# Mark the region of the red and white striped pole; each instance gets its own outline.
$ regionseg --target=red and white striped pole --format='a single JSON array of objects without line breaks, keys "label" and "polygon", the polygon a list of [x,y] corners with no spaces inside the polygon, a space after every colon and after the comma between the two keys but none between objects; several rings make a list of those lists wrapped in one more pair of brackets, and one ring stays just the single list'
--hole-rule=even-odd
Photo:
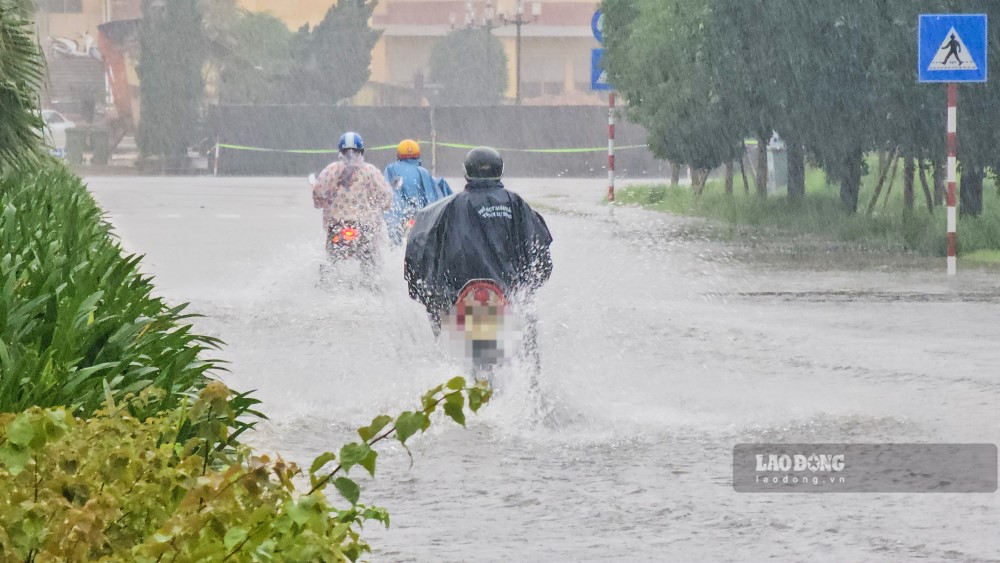
[{"label": "red and white striped pole", "polygon": [[947,170],[947,243],[948,248],[947,263],[948,275],[957,275],[957,221],[956,198],[957,166],[957,83],[952,82],[948,84],[947,143],[948,147]]},{"label": "red and white striped pole", "polygon": [[217,135],[214,151],[213,176],[218,176],[219,162],[220,152],[219,139]]},{"label": "red and white striped pole", "polygon": [[608,201],[612,203],[615,201],[615,118],[614,114],[615,106],[615,94],[613,91],[609,93],[609,134],[608,157],[608,175],[609,179],[608,196]]}]

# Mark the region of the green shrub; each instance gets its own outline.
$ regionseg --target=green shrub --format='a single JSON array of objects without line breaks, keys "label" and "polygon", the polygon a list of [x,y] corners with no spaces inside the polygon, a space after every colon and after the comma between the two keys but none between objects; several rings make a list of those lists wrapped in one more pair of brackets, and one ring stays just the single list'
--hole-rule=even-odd
[{"label": "green shrub", "polygon": [[[196,401],[144,421],[112,406],[85,420],[73,417],[64,408],[44,409],[35,407],[19,414],[0,415],[0,559],[7,561],[297,561],[352,561],[371,549],[358,532],[366,520],[389,525],[389,515],[384,509],[359,503],[360,487],[346,475],[358,466],[375,476],[378,441],[394,438],[402,444],[431,425],[431,416],[440,406],[447,416],[464,426],[466,411],[476,412],[491,396],[484,386],[467,387],[463,378],[456,378],[424,395],[421,410],[402,413],[394,419],[383,415],[357,431],[361,440],[317,457],[307,472],[284,460],[256,454],[242,445],[229,454],[200,449],[200,443],[224,441],[225,425],[201,424],[203,413],[213,410],[235,417],[228,405],[229,391],[218,381],[205,387]],[[196,423],[198,436],[177,444],[177,428],[185,423]],[[134,400],[140,411],[156,401],[149,390]],[[331,484],[345,501],[335,503],[324,494]]]},{"label": "green shrub", "polygon": [[[36,170],[25,170],[0,178],[0,412],[19,412],[31,406],[67,406],[74,415],[88,415],[101,407],[109,396],[115,400],[152,386],[163,390],[159,400],[132,414],[142,418],[180,405],[186,394],[203,387],[209,380],[206,374],[215,364],[202,358],[204,352],[218,344],[218,340],[192,333],[184,305],[170,307],[152,295],[151,279],[138,273],[139,256],[124,256],[97,206],[79,179],[59,165],[50,165]],[[242,405],[249,408],[247,396]]]}]

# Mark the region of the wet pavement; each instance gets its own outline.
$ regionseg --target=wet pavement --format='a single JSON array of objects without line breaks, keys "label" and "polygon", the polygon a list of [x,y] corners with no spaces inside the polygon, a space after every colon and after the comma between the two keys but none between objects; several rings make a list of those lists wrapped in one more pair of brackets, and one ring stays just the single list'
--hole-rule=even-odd
[{"label": "wet pavement", "polygon": [[[378,479],[362,478],[362,501],[387,507],[393,516],[391,530],[367,529],[376,561],[682,561],[813,560],[822,561],[949,560],[1000,560],[997,494],[737,494],[732,487],[732,446],[742,442],[1000,442],[1000,280],[994,271],[968,270],[949,280],[932,259],[887,257],[852,259],[850,250],[835,258],[778,260],[755,244],[713,241],[699,220],[597,204],[605,189],[601,180],[509,180],[544,213],[555,238],[553,279],[539,294],[543,398],[555,409],[548,418],[539,415],[523,369],[503,371],[504,392],[464,429],[442,422],[414,443],[412,469],[405,452],[391,445],[381,451]],[[237,389],[255,389],[272,421],[251,437],[255,446],[301,462],[353,439],[353,429],[377,414],[414,408],[421,392],[458,374],[459,367],[437,353],[423,311],[405,295],[400,250],[386,254],[384,293],[376,295],[342,284],[317,288],[316,275],[322,256],[321,224],[304,179],[121,178],[89,178],[90,186],[129,250],[142,253],[161,293],[203,315],[195,327],[228,343],[217,355],[230,363],[223,379]]]}]

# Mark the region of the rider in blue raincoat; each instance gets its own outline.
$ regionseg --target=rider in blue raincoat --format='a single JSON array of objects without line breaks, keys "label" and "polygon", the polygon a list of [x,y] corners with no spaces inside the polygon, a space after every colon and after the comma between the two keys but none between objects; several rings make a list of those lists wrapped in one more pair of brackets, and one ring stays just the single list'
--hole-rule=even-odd
[{"label": "rider in blue raincoat", "polygon": [[397,161],[387,166],[384,172],[386,180],[393,188],[394,196],[392,209],[384,215],[392,244],[401,244],[406,230],[406,224],[419,210],[436,201],[452,194],[452,190],[443,179],[436,183],[428,171],[421,166],[419,143],[408,139],[401,142],[397,148]]}]

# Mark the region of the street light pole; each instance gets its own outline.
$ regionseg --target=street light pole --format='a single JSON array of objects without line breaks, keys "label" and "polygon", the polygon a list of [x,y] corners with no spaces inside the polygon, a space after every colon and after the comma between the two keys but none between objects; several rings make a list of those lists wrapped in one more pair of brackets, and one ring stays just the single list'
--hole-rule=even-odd
[{"label": "street light pole", "polygon": [[538,20],[541,13],[541,3],[535,2],[532,6],[532,20],[525,19],[523,11],[523,0],[517,0],[513,19],[508,19],[502,15],[500,16],[501,25],[514,25],[516,29],[515,44],[515,101],[516,105],[521,105],[522,99],[521,89],[522,47],[522,27],[528,24]]},{"label": "street light pole", "polygon": [[[541,14],[541,3],[535,2],[532,6],[532,20],[525,19],[523,13],[523,0],[516,0],[515,16],[509,19],[504,12],[495,13],[493,7],[492,0],[487,0],[483,14],[482,27],[489,32],[495,27],[514,25],[516,29],[515,46],[515,103],[521,106],[521,64],[522,42],[522,27],[537,20]],[[476,18],[471,1],[466,1],[466,28],[471,29],[476,28]],[[450,13],[448,17],[453,30],[456,26],[457,18],[454,13]]]},{"label": "street light pole", "polygon": [[516,67],[516,97],[515,101],[516,105],[521,105],[521,58],[522,38],[521,29],[524,22],[522,17],[523,7],[522,0],[517,0],[515,25],[516,27],[516,45],[515,49]]}]

